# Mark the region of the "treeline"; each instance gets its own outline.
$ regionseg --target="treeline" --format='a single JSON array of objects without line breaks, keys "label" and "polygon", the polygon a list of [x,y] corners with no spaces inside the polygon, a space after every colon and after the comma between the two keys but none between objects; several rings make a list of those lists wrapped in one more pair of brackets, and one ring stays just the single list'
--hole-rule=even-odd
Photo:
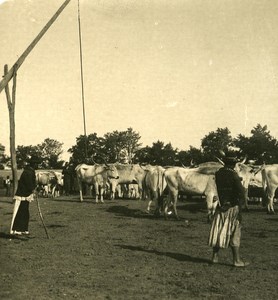
[{"label": "treeline", "polygon": [[[163,166],[172,165],[180,166],[183,165],[189,165],[193,162],[196,164],[207,161],[215,161],[220,154],[220,150],[226,152],[228,149],[240,157],[246,157],[255,164],[260,164],[264,163],[269,164],[278,162],[278,142],[270,133],[266,125],[264,126],[257,124],[251,131],[251,135],[248,137],[240,134],[236,137],[232,137],[229,128],[218,128],[214,131],[210,132],[201,139],[201,145],[199,149],[190,145],[189,150],[180,150],[176,148],[170,143],[165,144],[164,142],[158,140],[150,146],[143,147],[140,141],[141,137],[139,133],[130,128],[125,131],[114,131],[99,138],[95,132],[87,136],[81,135],[76,138],[76,144],[71,147],[68,151],[71,155],[70,162],[74,165],[81,163],[105,162],[110,163],[118,162],[123,163],[146,163]],[[41,144],[34,146],[17,146],[17,158],[18,168],[22,168],[25,161],[28,155],[36,155],[40,157],[42,162],[40,167],[48,169],[57,169],[63,166],[64,161],[60,159],[63,144],[53,139],[47,138]]]}]

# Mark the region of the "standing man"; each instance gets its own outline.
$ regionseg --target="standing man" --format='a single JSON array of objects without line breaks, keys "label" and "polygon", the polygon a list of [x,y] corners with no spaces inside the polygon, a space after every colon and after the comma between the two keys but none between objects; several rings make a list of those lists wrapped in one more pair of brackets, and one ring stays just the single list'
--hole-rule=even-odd
[{"label": "standing man", "polygon": [[35,170],[38,167],[39,159],[33,155],[30,159],[21,176],[18,183],[18,187],[14,197],[15,202],[14,205],[13,213],[10,232],[11,234],[22,235],[22,234],[29,235],[29,228],[28,230],[29,222],[29,203],[34,200],[34,194],[36,186],[36,179]]},{"label": "standing man", "polygon": [[11,195],[11,180],[9,176],[8,175],[5,181],[6,193],[6,197],[10,197]]},{"label": "standing man", "polygon": [[226,248],[231,247],[233,256],[233,265],[236,267],[244,267],[250,264],[241,260],[239,252],[241,236],[241,209],[244,203],[244,189],[241,183],[241,179],[234,170],[235,165],[237,161],[236,157],[225,157],[224,162],[224,166],[217,171],[215,175],[216,182],[219,200],[219,205],[217,208],[212,222],[209,239],[209,244],[213,249],[212,263],[218,263],[218,255],[220,248]]},{"label": "standing man", "polygon": [[71,173],[69,168],[69,164],[70,163],[66,162],[62,172],[63,176],[63,182],[64,192],[66,196],[69,196],[71,187],[70,188],[71,180]]}]

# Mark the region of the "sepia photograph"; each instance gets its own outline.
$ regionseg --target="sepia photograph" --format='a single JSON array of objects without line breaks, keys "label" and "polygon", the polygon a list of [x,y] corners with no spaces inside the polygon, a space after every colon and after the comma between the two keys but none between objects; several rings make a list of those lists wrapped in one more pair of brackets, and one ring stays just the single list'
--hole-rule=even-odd
[{"label": "sepia photograph", "polygon": [[278,2],[273,0],[49,0],[0,0],[0,66],[1,70],[0,83],[0,294],[1,300],[59,299],[104,300],[166,300],[229,299],[246,300],[277,299],[278,257],[278,121]]}]

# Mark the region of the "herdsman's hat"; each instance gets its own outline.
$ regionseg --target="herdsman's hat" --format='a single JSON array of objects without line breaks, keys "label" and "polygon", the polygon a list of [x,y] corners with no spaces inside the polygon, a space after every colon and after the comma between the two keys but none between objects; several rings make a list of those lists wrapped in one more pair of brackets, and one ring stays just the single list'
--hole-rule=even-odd
[{"label": "herdsman's hat", "polygon": [[224,164],[228,166],[235,166],[236,163],[240,161],[237,157],[235,152],[231,151],[225,151],[227,152],[221,151],[220,150],[220,155],[221,153],[222,157],[221,159]]},{"label": "herdsman's hat", "polygon": [[36,165],[34,164],[39,164],[41,163],[41,159],[37,156],[35,155],[30,156],[27,160],[28,164],[31,166]]},{"label": "herdsman's hat", "polygon": [[236,156],[226,156],[222,159],[225,165],[235,165],[238,161],[239,163],[239,161]]}]

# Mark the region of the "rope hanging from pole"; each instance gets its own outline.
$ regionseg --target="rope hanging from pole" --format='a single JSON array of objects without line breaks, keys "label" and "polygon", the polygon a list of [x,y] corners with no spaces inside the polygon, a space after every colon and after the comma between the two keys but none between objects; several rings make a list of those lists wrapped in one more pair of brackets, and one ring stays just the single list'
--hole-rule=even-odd
[{"label": "rope hanging from pole", "polygon": [[81,84],[82,98],[83,116],[84,135],[85,137],[85,155],[87,159],[87,139],[86,126],[86,122],[85,105],[84,86],[84,82],[83,77],[84,79],[83,72],[83,64],[82,49],[82,45],[81,28],[80,7],[79,0],[78,1],[78,18],[79,36],[79,46],[80,58]]}]

